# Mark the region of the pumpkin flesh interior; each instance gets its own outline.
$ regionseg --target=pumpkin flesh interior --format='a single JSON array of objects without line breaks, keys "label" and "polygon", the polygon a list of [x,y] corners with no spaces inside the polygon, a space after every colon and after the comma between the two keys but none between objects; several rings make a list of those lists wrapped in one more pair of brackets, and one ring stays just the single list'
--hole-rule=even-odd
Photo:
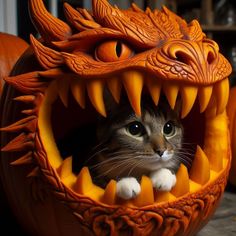
[{"label": "pumpkin flesh interior", "polygon": [[[62,103],[67,106],[69,89],[65,93],[58,82],[52,82],[45,93],[45,97],[40,107],[39,114],[39,133],[49,161],[52,167],[55,169],[58,176],[66,187],[75,192],[78,196],[85,195],[95,200],[109,205],[120,204],[131,206],[144,206],[156,203],[162,203],[166,201],[171,201],[187,194],[195,192],[214,181],[217,177],[226,167],[228,163],[227,155],[228,145],[228,129],[227,118],[225,108],[228,96],[228,80],[225,79],[213,85],[206,86],[200,85],[198,86],[186,84],[179,86],[170,82],[161,82],[155,79],[156,87],[155,91],[149,90],[151,96],[154,102],[158,104],[158,95],[162,89],[171,107],[174,107],[177,96],[181,97],[182,103],[182,109],[181,114],[184,126],[187,131],[188,142],[195,142],[195,153],[191,168],[189,171],[182,163],[177,173],[177,182],[175,187],[169,192],[158,192],[152,188],[151,180],[144,175],[141,181],[141,192],[137,198],[127,201],[122,201],[116,198],[116,183],[113,179],[104,190],[93,183],[88,168],[83,167],[78,175],[72,172],[72,158],[70,157],[63,159],[56,143],[59,136],[66,132],[67,128],[63,128],[68,122],[61,117],[71,116],[69,123],[77,122],[81,126],[92,121],[98,111],[103,117],[105,113],[101,87],[103,89],[104,81],[96,81],[93,91],[88,83],[86,84],[89,98],[92,105],[84,109],[78,108],[79,117],[75,111],[67,112],[65,107],[60,113],[56,113],[56,104]],[[142,86],[139,79],[142,78],[142,84],[148,84],[144,75],[136,70],[137,82],[133,76],[134,84],[138,83],[134,88],[124,87],[131,105],[136,113],[140,113],[140,103]],[[55,134],[58,129],[52,126],[56,119],[61,121],[56,123],[61,127],[62,133]],[[73,94],[76,101],[81,105],[84,98],[78,97]],[[115,89],[109,89],[116,100],[118,96]],[[67,88],[74,86],[75,82],[67,81]],[[58,105],[60,110],[62,105]]]}]

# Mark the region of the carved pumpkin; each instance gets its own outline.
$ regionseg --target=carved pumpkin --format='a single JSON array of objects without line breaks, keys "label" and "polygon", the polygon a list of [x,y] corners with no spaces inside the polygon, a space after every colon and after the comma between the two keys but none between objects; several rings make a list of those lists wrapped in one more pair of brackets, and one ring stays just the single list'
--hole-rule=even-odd
[{"label": "carved pumpkin", "polygon": [[227,106],[227,112],[229,119],[229,124],[230,136],[231,144],[232,158],[232,162],[229,177],[229,182],[235,186],[236,186],[236,157],[236,148],[235,143],[236,137],[236,133],[234,130],[236,122],[236,116],[235,118],[236,108],[236,87],[230,88],[229,99]]},{"label": "carved pumpkin", "polygon": [[[144,12],[133,4],[131,9],[123,10],[113,7],[105,0],[93,0],[93,9],[92,13],[82,9],[74,9],[68,4],[64,4],[67,23],[55,18],[47,12],[41,0],[30,0],[29,5],[31,17],[42,38],[38,40],[31,36],[32,51],[25,54],[18,66],[14,76],[6,78],[7,85],[1,104],[2,122],[1,136],[2,152],[0,162],[0,172],[3,185],[14,212],[25,229],[33,235],[189,235],[193,235],[205,225],[214,212],[222,196],[227,180],[230,164],[230,151],[228,126],[226,112],[229,89],[227,78],[231,71],[229,63],[219,52],[216,42],[206,38],[197,21],[193,21],[189,24],[166,8],[152,11],[148,9]],[[173,109],[178,95],[182,102],[181,115],[186,132],[186,137],[189,143],[195,143],[196,152],[190,171],[183,164],[178,171],[176,186],[169,192],[154,192],[149,178],[144,175],[141,181],[141,194],[133,200],[123,201],[115,197],[116,181],[111,181],[104,190],[93,184],[88,168],[83,167],[78,175],[72,172],[72,157],[63,158],[56,144],[57,140],[64,136],[77,125],[92,124],[99,114],[106,117],[106,109],[103,99],[103,91],[106,86],[117,102],[125,92],[135,112],[140,115],[140,101],[142,96],[150,96],[157,106],[160,94],[167,97],[169,103]]]},{"label": "carved pumpkin", "polygon": [[20,38],[16,36],[5,33],[0,33],[0,93],[1,95],[2,85],[2,78],[3,78],[10,75],[9,74],[16,62],[19,58],[20,56],[25,50],[28,46],[28,45],[25,41]]}]

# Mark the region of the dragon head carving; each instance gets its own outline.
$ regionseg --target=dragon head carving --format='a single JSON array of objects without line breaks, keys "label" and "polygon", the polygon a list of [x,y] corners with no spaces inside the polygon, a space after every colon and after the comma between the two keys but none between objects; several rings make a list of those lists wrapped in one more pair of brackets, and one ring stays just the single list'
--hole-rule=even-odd
[{"label": "dragon head carving", "polygon": [[[188,25],[183,19],[164,7],[160,10],[141,10],[134,3],[129,10],[122,10],[112,6],[105,0],[93,0],[92,12],[82,9],[75,9],[65,2],[64,7],[67,22],[61,21],[50,14],[45,8],[42,0],[29,0],[29,7],[31,18],[42,38],[38,39],[31,36],[31,48],[23,56],[13,76],[6,78],[5,98],[2,102],[1,135],[4,145],[1,156],[1,173],[6,191],[12,200],[13,209],[17,212],[22,212],[25,208],[30,210],[18,217],[29,232],[37,232],[41,235],[57,235],[61,229],[61,235],[78,235],[78,231],[83,235],[192,235],[205,225],[214,211],[222,195],[226,183],[230,162],[227,116],[225,110],[228,98],[229,87],[227,78],[231,71],[230,65],[220,52],[217,44],[203,33],[198,22],[194,20]],[[196,153],[190,171],[182,164],[177,174],[177,185],[169,192],[154,192],[149,178],[144,176],[141,181],[141,193],[135,200],[121,201],[115,197],[116,181],[111,181],[104,190],[93,184],[89,171],[85,166],[78,175],[72,172],[72,157],[62,157],[55,141],[77,125],[93,123],[99,115],[107,116],[104,95],[105,87],[109,90],[117,104],[125,92],[133,109],[139,116],[141,112],[140,103],[143,96],[150,96],[157,107],[160,95],[165,96],[173,110],[178,96],[181,100],[181,117],[186,130],[186,137],[195,144]],[[13,139],[9,132],[17,132],[18,136]],[[37,200],[37,207],[31,204]],[[19,190],[17,197],[13,193]],[[46,191],[48,196],[41,194]],[[16,186],[13,181],[19,181]],[[44,224],[50,226],[45,229]],[[39,227],[35,226],[36,220]]]}]

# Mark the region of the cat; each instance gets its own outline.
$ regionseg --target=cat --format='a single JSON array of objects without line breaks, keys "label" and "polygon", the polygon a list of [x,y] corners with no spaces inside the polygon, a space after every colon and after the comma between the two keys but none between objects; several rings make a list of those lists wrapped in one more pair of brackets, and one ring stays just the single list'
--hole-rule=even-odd
[{"label": "cat", "polygon": [[157,108],[150,100],[142,101],[141,107],[142,111],[142,116],[136,115],[126,98],[119,104],[109,104],[108,114],[106,118],[100,120],[97,125],[97,144],[94,152],[88,160],[87,164],[90,170],[94,182],[104,188],[111,179],[115,179],[117,183],[116,193],[118,197],[126,200],[134,198],[141,192],[140,180],[143,175],[149,176],[155,189],[162,191],[169,191],[176,183],[176,173],[181,162],[181,157],[177,155],[181,153],[183,134],[183,127],[178,117],[178,109],[172,110],[165,99],[161,99]]}]

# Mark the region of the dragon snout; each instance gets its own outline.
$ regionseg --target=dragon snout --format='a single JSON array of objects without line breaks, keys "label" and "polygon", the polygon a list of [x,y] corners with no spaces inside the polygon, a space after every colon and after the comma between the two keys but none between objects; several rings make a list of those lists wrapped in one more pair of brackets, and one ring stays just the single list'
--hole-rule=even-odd
[{"label": "dragon snout", "polygon": [[225,78],[225,71],[227,70],[231,71],[230,66],[226,59],[219,53],[219,47],[214,41],[206,39],[205,41],[193,41],[181,39],[170,39],[160,48],[153,50],[148,59],[148,66],[155,72],[160,76],[169,79],[173,80],[177,79],[181,79],[186,81],[192,83],[192,82],[206,85],[214,83]]}]

